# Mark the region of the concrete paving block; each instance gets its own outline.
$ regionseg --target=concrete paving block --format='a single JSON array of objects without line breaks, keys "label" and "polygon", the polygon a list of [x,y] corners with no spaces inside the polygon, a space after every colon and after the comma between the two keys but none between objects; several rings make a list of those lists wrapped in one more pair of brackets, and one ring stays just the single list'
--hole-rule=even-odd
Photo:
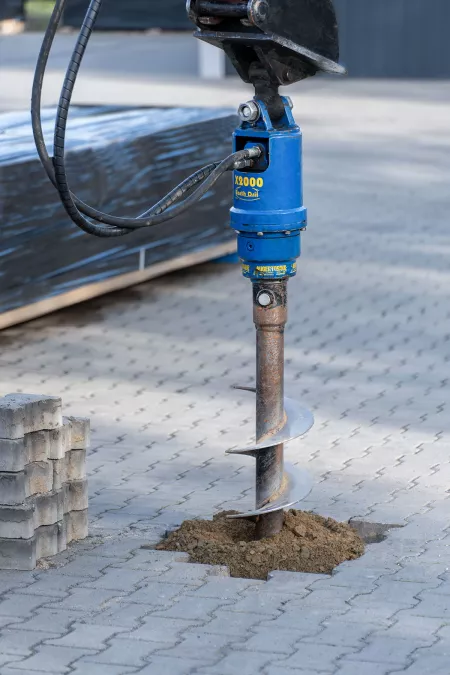
[{"label": "concrete paving block", "polygon": [[71,447],[71,426],[65,423],[61,426],[48,432],[47,431],[49,445],[48,458],[54,460],[64,459],[66,453]]},{"label": "concrete paving block", "polygon": [[46,429],[53,429],[61,426],[62,420],[61,407],[62,403],[60,398],[56,397],[20,394],[9,394],[0,399],[0,438],[13,439],[17,439],[22,438],[25,434]]},{"label": "concrete paving block", "polygon": [[0,539],[0,569],[7,570],[20,570],[27,571],[35,569],[37,557],[36,554],[36,536],[29,539]]},{"label": "concrete paving block", "polygon": [[35,508],[32,503],[27,505],[5,506],[0,506],[0,538],[9,539],[29,539],[34,536],[35,528]]},{"label": "concrete paving block", "polygon": [[68,474],[67,467],[68,463],[65,454],[64,457],[60,459],[49,460],[49,463],[52,469],[53,476],[52,487],[52,491],[57,491],[61,490],[64,484],[68,482],[67,479]]},{"label": "concrete paving block", "polygon": [[28,457],[27,463],[45,461],[47,460],[50,454],[50,431],[42,430],[26,434],[23,440],[27,451]]},{"label": "concrete paving block", "polygon": [[68,513],[74,511],[82,511],[88,509],[88,484],[87,480],[82,480],[78,481],[71,481],[70,483],[66,483],[64,487],[66,497],[65,508],[65,512]]},{"label": "concrete paving block", "polygon": [[88,653],[96,653],[91,650],[74,648],[75,647],[59,647],[41,644],[36,647],[33,655],[20,662],[20,669],[16,672],[20,675],[21,670],[29,674],[39,671],[43,671],[49,674],[59,675],[70,672],[69,664],[77,660]]},{"label": "concrete paving block", "polygon": [[61,490],[39,495],[35,495],[32,499],[35,506],[35,529],[41,526],[52,525],[59,521],[62,521],[64,517],[64,493],[62,489]]},{"label": "concrete paving block", "polygon": [[14,473],[0,473],[0,499],[4,505],[19,505],[25,502],[25,501],[30,494],[28,489],[29,485],[25,475],[25,471]]},{"label": "concrete paving block", "polygon": [[29,448],[26,447],[25,439],[0,439],[0,472],[18,472],[23,470],[30,460]]},{"label": "concrete paving block", "polygon": [[67,460],[67,478],[68,482],[86,479],[86,449],[73,449],[68,451],[66,456]]},{"label": "concrete paving block", "polygon": [[[94,662],[98,664],[108,664],[108,667],[103,666],[105,675],[110,673],[110,664],[128,666],[142,667],[148,663],[148,657],[162,647],[168,648],[168,643],[146,642],[121,638],[119,634],[118,638],[110,641],[110,646],[99,654],[91,658],[87,657],[82,659],[77,663],[80,667],[83,663],[85,668],[84,674],[91,673],[91,667]],[[175,639],[172,644],[177,644]]]},{"label": "concrete paving block", "polygon": [[20,626],[3,629],[1,633],[1,650],[2,654],[17,654],[25,657],[30,656],[34,646],[47,639],[55,637],[53,633],[41,631],[28,631],[20,630]]},{"label": "concrete paving block", "polygon": [[0,472],[0,504],[11,506],[23,504],[27,498],[35,494],[51,492],[53,484],[53,470],[51,465],[47,462],[35,462],[27,465],[23,471],[12,473]]},{"label": "concrete paving block", "polygon": [[78,541],[85,539],[88,535],[89,529],[88,510],[86,509],[81,511],[72,511],[64,515],[64,518],[67,535],[67,542]]},{"label": "concrete paving block", "polygon": [[71,429],[71,449],[83,450],[89,449],[90,445],[90,422],[89,418],[75,417],[64,417],[64,424],[68,424]]},{"label": "concrete paving block", "polygon": [[34,462],[29,464],[25,468],[25,476],[28,483],[28,496],[39,494],[44,494],[53,491],[53,468],[50,462]]},{"label": "concrete paving block", "polygon": [[63,551],[67,548],[67,544],[66,529],[63,521],[61,521],[52,525],[44,526],[38,528],[35,533],[36,541],[36,555],[37,559],[45,558],[54,556]]}]

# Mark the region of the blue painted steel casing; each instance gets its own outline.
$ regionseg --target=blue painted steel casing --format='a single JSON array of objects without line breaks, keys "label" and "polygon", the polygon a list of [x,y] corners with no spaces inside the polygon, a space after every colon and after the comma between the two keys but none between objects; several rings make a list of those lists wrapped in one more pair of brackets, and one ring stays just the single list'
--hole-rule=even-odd
[{"label": "blue painted steel casing", "polygon": [[296,262],[301,253],[300,233],[307,225],[307,213],[303,203],[302,176],[302,137],[300,129],[295,123],[288,100],[284,99],[285,115],[275,130],[264,104],[257,100],[261,113],[259,120],[253,124],[244,122],[234,135],[234,151],[258,145],[264,150],[264,156],[255,167],[234,172],[233,178],[234,196],[234,205],[231,211],[231,225],[238,233],[238,254],[242,261],[244,276],[254,279],[265,278],[281,278],[295,275],[297,267]]}]

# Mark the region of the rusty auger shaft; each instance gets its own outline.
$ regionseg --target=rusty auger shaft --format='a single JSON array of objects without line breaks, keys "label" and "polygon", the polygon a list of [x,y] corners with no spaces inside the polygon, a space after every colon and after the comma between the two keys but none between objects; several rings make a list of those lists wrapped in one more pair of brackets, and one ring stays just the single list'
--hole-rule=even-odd
[{"label": "rusty auger shaft", "polygon": [[304,499],[311,490],[312,482],[307,472],[284,463],[284,443],[302,435],[310,429],[314,421],[311,413],[296,402],[284,397],[284,332],[287,319],[287,278],[277,280],[262,280],[253,282],[254,321],[256,329],[256,388],[241,387],[256,393],[256,444],[251,447],[228,451],[229,453],[253,456],[256,460],[256,504],[253,510],[230,517],[257,519],[256,537],[260,539],[272,536],[281,530],[284,518],[283,511]]},{"label": "rusty auger shaft", "polygon": [[[257,443],[268,440],[278,431],[284,427],[285,418],[284,401],[284,331],[287,320],[287,278],[279,281],[261,281],[253,283],[253,317],[257,333],[256,344],[256,439]],[[282,492],[284,476],[284,445],[280,443],[259,451],[256,455],[256,508],[261,509],[268,505]],[[283,526],[283,510],[262,514],[257,521],[257,537],[262,538],[276,534]]]}]

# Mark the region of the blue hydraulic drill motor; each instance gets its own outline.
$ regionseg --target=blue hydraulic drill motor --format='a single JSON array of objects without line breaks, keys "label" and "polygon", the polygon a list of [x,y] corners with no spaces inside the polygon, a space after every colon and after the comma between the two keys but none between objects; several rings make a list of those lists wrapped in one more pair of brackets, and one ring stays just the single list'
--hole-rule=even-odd
[{"label": "blue hydraulic drill motor", "polygon": [[278,121],[275,129],[264,103],[256,100],[242,105],[239,110],[243,125],[234,133],[234,149],[248,149],[254,146],[260,147],[260,157],[252,162],[252,166],[235,171],[233,178],[234,206],[231,210],[231,225],[238,234],[238,254],[243,263],[243,275],[251,280],[264,279],[279,279],[295,276],[301,249],[300,233],[307,226],[307,211],[303,204],[302,173],[302,134],[292,115],[292,104],[289,98],[283,96],[284,114]]}]

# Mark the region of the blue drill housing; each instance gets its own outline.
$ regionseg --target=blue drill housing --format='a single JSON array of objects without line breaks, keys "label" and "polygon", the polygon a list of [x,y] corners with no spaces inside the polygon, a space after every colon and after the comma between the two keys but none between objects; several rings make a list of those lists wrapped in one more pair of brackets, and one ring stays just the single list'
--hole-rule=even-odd
[{"label": "blue drill housing", "polygon": [[237,171],[233,173],[234,205],[231,211],[231,226],[238,232],[238,254],[243,264],[243,275],[253,280],[264,279],[277,279],[294,276],[297,269],[297,260],[301,254],[301,231],[307,226],[307,211],[303,204],[302,169],[302,134],[293,117],[289,100],[284,97],[285,115],[274,128],[264,103],[257,101],[260,111],[260,118],[255,123],[245,122],[234,132],[234,151],[240,150],[258,145],[262,151],[262,156],[253,167]]}]

